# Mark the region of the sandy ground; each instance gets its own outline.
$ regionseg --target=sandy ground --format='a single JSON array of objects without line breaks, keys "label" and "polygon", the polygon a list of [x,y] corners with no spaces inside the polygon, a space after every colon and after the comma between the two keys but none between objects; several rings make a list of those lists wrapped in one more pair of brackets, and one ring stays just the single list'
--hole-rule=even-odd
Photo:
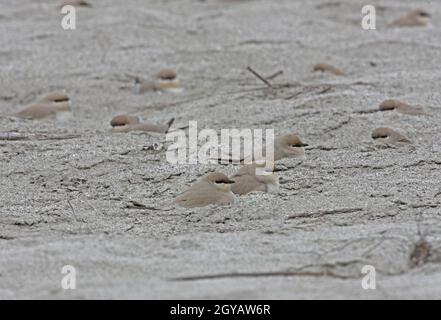
[{"label": "sandy ground", "polygon": [[[365,31],[360,28],[362,0],[265,1],[171,0],[91,1],[95,7],[77,10],[77,31],[63,31],[57,1],[0,1],[0,131],[17,130],[31,138],[24,141],[0,141],[0,299],[144,298],[297,299],[441,298],[440,136],[441,76],[438,64],[441,58],[441,1],[370,1],[377,6],[377,31]],[[282,185],[280,196],[257,193],[238,198],[232,206],[194,209],[175,208],[171,200],[203,174],[214,169],[232,174],[237,168],[231,165],[170,165],[164,158],[165,136],[139,133],[111,134],[109,120],[118,113],[129,113],[160,124],[175,116],[177,126],[186,126],[190,120],[197,120],[200,128],[274,128],[277,134],[296,132],[309,144],[305,160],[283,160],[278,165]],[[10,114],[49,90],[65,88],[74,103],[72,115],[38,121],[13,119]],[[179,94],[134,94],[131,75],[149,76],[165,66],[177,69],[186,90]],[[391,126],[416,141],[416,148],[372,149],[370,134],[375,127]],[[384,27],[393,18],[414,7],[424,7],[433,14],[433,27],[392,30]],[[363,114],[359,111],[375,108],[387,97],[425,106],[432,116],[412,117],[394,112]],[[245,69],[248,64],[266,76],[282,69],[284,75],[272,80],[272,84],[302,83],[271,92]],[[361,267],[372,264],[377,270],[377,290],[363,290]],[[62,266],[73,265],[77,272],[77,290],[61,289]],[[313,65],[324,60],[346,71],[345,77],[311,72]],[[410,260],[419,242],[428,252],[416,267]],[[197,277],[183,282],[174,278]]]}]

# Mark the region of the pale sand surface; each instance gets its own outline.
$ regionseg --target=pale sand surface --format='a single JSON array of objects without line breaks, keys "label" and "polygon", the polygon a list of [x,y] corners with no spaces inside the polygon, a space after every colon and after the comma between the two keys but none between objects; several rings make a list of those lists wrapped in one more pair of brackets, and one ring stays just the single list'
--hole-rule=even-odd
[{"label": "pale sand surface", "polygon": [[[92,1],[94,8],[78,9],[76,31],[63,31],[57,1],[0,1],[0,131],[17,130],[24,134],[58,138],[73,135],[73,139],[12,141],[0,141],[0,299],[36,298],[150,298],[302,299],[317,298],[441,298],[440,136],[441,78],[441,1],[370,1],[377,6],[377,31],[365,31],[360,28],[362,0],[267,1],[263,0],[237,2],[184,0],[162,1]],[[296,132],[310,145],[305,160],[282,160],[280,196],[259,193],[239,198],[232,206],[195,209],[173,208],[172,199],[203,174],[213,169],[232,174],[234,166],[174,166],[166,162],[164,153],[148,147],[164,143],[164,136],[135,133],[111,134],[109,120],[118,113],[129,113],[161,124],[175,116],[177,126],[186,126],[190,120],[197,120],[200,128],[274,128],[277,134]],[[71,95],[74,111],[70,117],[37,121],[19,120],[6,116],[50,90],[64,88]],[[186,89],[180,94],[134,94],[132,81],[126,74],[147,76],[166,66],[176,68]],[[394,128],[416,141],[416,148],[374,150],[369,147],[371,130],[382,125]],[[384,27],[393,18],[414,7],[423,7],[433,14],[433,27],[393,30]],[[356,112],[377,107],[387,97],[425,106],[432,116],[414,117],[392,113],[361,114]],[[288,271],[329,272],[330,276],[248,277],[177,281],[172,278],[216,274]],[[282,69],[285,74],[271,81],[275,84],[300,81],[304,85],[322,85],[317,89],[297,94],[301,87],[289,87],[272,94],[245,69],[250,65],[266,76]],[[418,220],[422,234],[431,245],[430,256],[422,266],[412,267],[409,257],[418,238]],[[377,291],[361,289],[361,267],[368,264],[377,267]],[[77,269],[77,290],[67,291],[61,289],[61,267],[68,264]],[[311,72],[314,63],[330,62],[347,73],[343,77]],[[129,209],[132,200],[142,203],[146,208]],[[334,278],[333,274],[344,275],[345,279]]]}]

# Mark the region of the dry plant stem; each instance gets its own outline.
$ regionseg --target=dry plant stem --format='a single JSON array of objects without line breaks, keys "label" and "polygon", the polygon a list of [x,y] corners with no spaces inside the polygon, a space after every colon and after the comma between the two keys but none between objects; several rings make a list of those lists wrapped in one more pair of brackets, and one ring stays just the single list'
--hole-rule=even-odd
[{"label": "dry plant stem", "polygon": [[268,81],[273,79],[283,74],[283,72],[284,71],[280,70],[279,71],[267,77],[266,76],[266,80],[268,80]]},{"label": "dry plant stem", "polygon": [[296,215],[292,215],[286,218],[289,220],[290,219],[303,218],[316,217],[320,217],[326,215],[338,214],[347,213],[351,213],[356,212],[363,211],[363,208],[340,208],[342,209],[326,210],[322,210],[312,213],[303,213]]},{"label": "dry plant stem", "polygon": [[270,88],[273,89],[273,87],[270,83],[269,81],[264,78],[254,70],[250,67],[248,65],[247,70],[249,71],[255,76],[263,82]]},{"label": "dry plant stem", "polygon": [[216,274],[208,275],[194,276],[174,278],[170,279],[170,281],[189,281],[206,280],[210,280],[230,278],[245,278],[268,277],[328,277],[342,279],[347,279],[351,278],[350,276],[338,274],[328,270],[320,272],[304,271],[291,271],[269,272],[240,273],[234,273]]}]

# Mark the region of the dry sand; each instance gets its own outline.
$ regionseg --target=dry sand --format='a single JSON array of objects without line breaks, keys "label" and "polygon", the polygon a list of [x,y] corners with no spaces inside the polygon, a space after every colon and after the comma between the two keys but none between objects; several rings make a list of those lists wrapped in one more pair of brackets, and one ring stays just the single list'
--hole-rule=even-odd
[{"label": "dry sand", "polygon": [[[377,6],[377,31],[363,31],[360,26],[362,5],[367,1],[353,0],[264,1],[170,0],[91,1],[95,7],[77,10],[77,31],[64,31],[60,25],[59,1],[0,1],[0,131],[17,130],[31,139],[22,141],[0,141],[0,299],[36,298],[48,299],[95,298],[231,298],[235,299],[388,298],[441,298],[440,121],[441,1],[370,1]],[[200,128],[275,128],[277,135],[296,131],[309,146],[305,160],[284,160],[279,164],[282,186],[280,196],[259,193],[239,198],[233,206],[195,209],[173,208],[172,199],[194,181],[213,168],[230,174],[237,169],[232,166],[168,165],[163,150],[154,150],[164,144],[164,136],[139,133],[111,134],[108,121],[118,113],[129,113],[160,124],[175,116],[177,126],[186,126],[189,120],[197,120]],[[38,121],[19,120],[6,116],[50,90],[66,88],[75,108],[72,116]],[[166,66],[177,69],[186,90],[179,94],[134,94],[132,81],[126,74],[147,76]],[[416,148],[371,149],[370,131],[379,126],[391,126],[416,141]],[[393,18],[414,7],[423,7],[433,14],[433,27],[393,30],[384,28]],[[397,98],[413,104],[425,105],[432,117],[412,117],[393,112],[362,114],[358,111],[375,108],[386,98]],[[272,80],[272,84],[298,83],[319,86],[308,91],[297,85],[271,93],[245,69],[248,64],[266,76],[282,69],[285,74]],[[77,289],[68,291],[61,289],[61,267],[71,265],[77,269]],[[377,267],[377,290],[363,290],[361,286],[363,264]],[[410,259],[416,243],[423,238],[432,247],[420,266],[413,266]],[[317,62],[328,62],[345,71],[345,76],[310,72]],[[177,281],[175,277],[244,273],[249,277],[228,276],[212,279]],[[291,271],[290,277],[279,274],[258,277],[258,273]]]}]

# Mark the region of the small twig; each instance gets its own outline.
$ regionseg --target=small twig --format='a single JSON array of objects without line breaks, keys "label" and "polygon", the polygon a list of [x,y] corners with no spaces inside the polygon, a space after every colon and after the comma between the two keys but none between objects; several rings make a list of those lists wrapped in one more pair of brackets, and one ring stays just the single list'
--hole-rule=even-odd
[{"label": "small twig", "polygon": [[273,89],[273,87],[268,80],[267,80],[263,77],[250,67],[248,65],[247,70],[249,71],[255,76],[263,82],[270,88]]},{"label": "small twig", "polygon": [[[320,88],[320,86],[317,86],[313,85],[311,86],[305,86],[299,91],[289,96],[284,98],[285,100],[289,100],[294,98],[304,93],[307,93],[312,91],[315,89]],[[326,93],[332,89],[332,85],[327,85],[327,86],[323,88],[315,94],[317,94],[317,95]]]},{"label": "small twig", "polygon": [[266,76],[266,80],[271,80],[277,77],[278,77],[278,76],[283,74],[283,71],[281,70],[277,72],[267,77]]},{"label": "small twig", "polygon": [[73,217],[77,222],[81,222],[85,223],[84,219],[79,219],[76,214],[76,212],[70,200],[68,199],[67,201],[72,212],[73,216]]},{"label": "small twig", "polygon": [[56,136],[34,135],[33,134],[29,135],[30,136],[14,131],[8,131],[4,132],[2,130],[0,133],[0,140],[18,141],[19,140],[41,140],[39,141],[46,140],[64,140],[75,139],[81,137],[80,135],[74,135]]},{"label": "small twig", "polygon": [[303,218],[316,217],[320,217],[326,215],[338,214],[345,213],[352,213],[356,212],[363,211],[363,208],[340,208],[342,209],[326,210],[321,210],[317,212],[313,213],[301,213],[297,215],[292,215],[287,217],[288,221],[290,219]]},{"label": "small twig", "polygon": [[37,135],[36,140],[69,140],[79,138],[81,137],[81,135],[77,135],[71,134],[72,135],[58,136],[38,136]]},{"label": "small twig", "polygon": [[268,272],[240,273],[231,273],[219,274],[205,275],[195,276],[181,277],[169,279],[171,281],[189,281],[206,280],[210,280],[230,278],[245,278],[268,277],[328,277],[341,279],[345,279],[352,278],[351,276],[337,274],[329,270],[325,270],[320,272],[306,271],[290,271]]},{"label": "small twig", "polygon": [[172,208],[159,208],[151,206],[148,206],[134,200],[130,200],[130,203],[132,204],[125,204],[127,205],[123,208],[130,209],[135,209],[139,210],[146,209],[144,210],[162,211],[170,211],[174,209]]},{"label": "small twig", "polygon": [[130,200],[130,204],[126,204],[125,208],[130,209],[146,209],[149,208],[145,205],[141,203],[134,200]]},{"label": "small twig", "polygon": [[74,208],[70,201],[71,200],[67,200],[67,201],[72,212],[74,216],[75,217],[76,217],[76,213]]},{"label": "small twig", "polygon": [[370,109],[368,110],[364,110],[356,111],[353,113],[362,114],[368,114],[375,113],[381,111],[378,109]]},{"label": "small twig", "polygon": [[304,94],[304,90],[301,90],[297,92],[283,99],[287,100],[290,100],[302,94],[303,92]]}]

